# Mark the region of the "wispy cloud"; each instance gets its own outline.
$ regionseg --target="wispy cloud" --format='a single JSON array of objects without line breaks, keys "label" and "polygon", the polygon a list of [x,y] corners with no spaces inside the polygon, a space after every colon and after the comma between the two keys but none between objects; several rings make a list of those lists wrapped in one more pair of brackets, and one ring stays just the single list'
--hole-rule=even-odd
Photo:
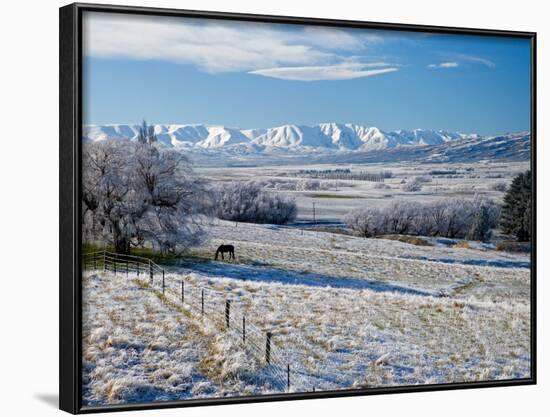
[{"label": "wispy cloud", "polygon": [[[365,64],[357,63],[346,63],[337,65],[321,66],[282,67],[262,69],[251,71],[248,73],[285,80],[304,81],[337,80],[345,80],[372,76],[397,71],[397,67],[386,67],[390,64],[382,63],[369,63]],[[381,67],[383,68],[369,69],[373,67]]]},{"label": "wispy cloud", "polygon": [[444,68],[446,69],[451,68],[455,68],[459,66],[460,65],[456,62],[443,62],[436,64],[432,64],[428,65],[428,68]]},{"label": "wispy cloud", "polygon": [[84,20],[84,54],[88,56],[108,58],[122,58],[140,60],[162,60],[170,62],[193,65],[205,72],[214,73],[237,71],[249,72],[257,70],[301,66],[339,65],[349,61],[350,54],[364,56],[369,45],[380,42],[381,38],[369,32],[348,30],[335,28],[285,26],[259,23],[240,23],[202,19],[175,19],[164,17],[111,14],[101,13],[86,13]]},{"label": "wispy cloud", "polygon": [[479,56],[471,55],[458,55],[458,59],[465,61],[480,63],[490,68],[495,68],[496,64],[492,61],[488,59]]}]

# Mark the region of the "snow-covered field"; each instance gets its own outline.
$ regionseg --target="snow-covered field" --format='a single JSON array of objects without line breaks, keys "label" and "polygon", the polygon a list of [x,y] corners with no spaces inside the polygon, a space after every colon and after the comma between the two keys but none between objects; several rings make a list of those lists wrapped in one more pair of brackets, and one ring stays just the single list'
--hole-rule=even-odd
[{"label": "snow-covered field", "polygon": [[[530,275],[528,255],[499,252],[482,245],[472,245],[473,249],[455,247],[434,241],[435,246],[423,247],[386,239],[365,239],[346,235],[289,227],[214,221],[206,226],[209,240],[180,263],[167,268],[165,295],[157,278],[152,286],[136,276],[87,271],[83,279],[84,398],[87,404],[148,401],[284,392],[286,365],[290,366],[290,391],[328,390],[418,384],[463,382],[529,377],[530,369]],[[214,249],[223,242],[235,245],[236,261],[213,261]],[[273,363],[267,367],[262,355],[267,330],[273,333]],[[224,329],[225,300],[231,300],[231,329]],[[251,332],[244,344],[240,337],[242,316],[246,317]],[[205,289],[206,316],[200,316],[200,289]],[[185,303],[181,303],[181,281],[185,286]]]},{"label": "snow-covered field", "polygon": [[[313,220],[313,203],[315,203],[315,220],[340,221],[350,210],[368,207],[382,207],[396,201],[403,202],[418,202],[425,203],[446,198],[473,198],[477,196],[489,198],[500,202],[505,193],[492,188],[499,183],[509,184],[514,175],[529,169],[529,162],[493,161],[478,162],[438,164],[414,163],[346,164],[298,165],[211,168],[205,167],[197,167],[197,172],[203,177],[219,182],[252,180],[257,181],[273,181],[288,182],[304,180],[309,178],[299,174],[299,170],[349,169],[353,172],[368,172],[376,174],[382,171],[391,172],[393,177],[384,180],[384,187],[379,189],[376,182],[362,181],[344,179],[340,180],[320,180],[328,185],[326,189],[315,191],[280,191],[296,197],[298,205],[298,220],[309,222]],[[403,184],[417,177],[423,177],[429,179],[418,192],[406,192],[402,190]]]},{"label": "snow-covered field", "polygon": [[89,271],[83,274],[83,405],[94,405],[162,401],[233,395],[251,395],[278,391],[281,385],[272,368],[263,366],[256,357],[247,355],[237,339],[228,338],[214,320],[196,318],[190,306],[173,303],[168,292],[164,295],[134,273],[129,276],[116,275],[111,272]]}]

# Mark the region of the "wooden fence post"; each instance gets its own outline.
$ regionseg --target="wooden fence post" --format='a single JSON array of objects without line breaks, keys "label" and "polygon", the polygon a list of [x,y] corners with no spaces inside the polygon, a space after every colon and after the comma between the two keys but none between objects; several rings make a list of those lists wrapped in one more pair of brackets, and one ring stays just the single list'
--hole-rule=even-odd
[{"label": "wooden fence post", "polygon": [[272,333],[268,331],[266,334],[266,343],[265,360],[267,364],[270,364],[270,359],[271,345],[271,341]]},{"label": "wooden fence post", "polygon": [[230,326],[230,312],[231,300],[226,300],[225,309],[225,314],[226,328],[229,328]]}]

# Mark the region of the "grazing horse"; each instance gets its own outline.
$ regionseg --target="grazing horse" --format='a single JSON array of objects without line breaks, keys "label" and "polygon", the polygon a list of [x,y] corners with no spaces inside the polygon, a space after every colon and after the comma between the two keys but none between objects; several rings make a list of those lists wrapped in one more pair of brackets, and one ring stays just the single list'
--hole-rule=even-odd
[{"label": "grazing horse", "polygon": [[217,250],[215,256],[215,260],[219,259],[218,258],[218,254],[222,254],[221,255],[222,260],[224,260],[224,253],[228,252],[229,254],[229,258],[230,260],[232,256],[234,261],[235,259],[234,246],[232,245],[220,245]]}]

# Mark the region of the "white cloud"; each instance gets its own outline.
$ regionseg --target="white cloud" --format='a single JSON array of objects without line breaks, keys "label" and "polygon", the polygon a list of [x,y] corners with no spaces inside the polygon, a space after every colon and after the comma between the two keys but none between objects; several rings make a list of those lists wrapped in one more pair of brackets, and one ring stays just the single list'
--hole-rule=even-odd
[{"label": "white cloud", "polygon": [[492,68],[496,67],[496,64],[488,59],[482,57],[471,55],[459,55],[458,58],[465,61],[468,61],[480,63],[490,68]]},{"label": "white cloud", "polygon": [[349,50],[355,50],[364,48],[374,43],[382,42],[383,38],[379,34],[375,34],[371,32],[357,31],[352,32],[348,30],[340,29],[332,27],[310,26],[304,26],[302,33],[304,42],[324,48],[331,48]]},{"label": "white cloud", "polygon": [[353,63],[346,63],[337,65],[321,66],[282,67],[262,69],[251,71],[248,73],[269,77],[287,80],[304,81],[335,80],[344,80],[372,76],[397,71],[398,68],[393,67],[370,69],[374,66],[383,67],[389,65],[385,63],[373,63],[369,64]]},{"label": "white cloud", "polygon": [[[362,54],[370,43],[377,42],[381,39],[367,32],[321,27],[305,27],[256,23],[238,23],[219,20],[197,19],[174,19],[166,17],[111,14],[103,13],[86,13],[84,19],[84,54],[88,56],[111,58],[123,58],[139,60],[161,60],[178,63],[195,65],[201,70],[212,73],[235,71],[250,71],[272,68],[295,66],[315,66],[340,64],[349,60],[349,50]],[[343,52],[348,50],[348,57]]]},{"label": "white cloud", "polygon": [[441,63],[428,65],[428,68],[455,68],[459,66],[460,65],[456,62],[443,62]]}]

